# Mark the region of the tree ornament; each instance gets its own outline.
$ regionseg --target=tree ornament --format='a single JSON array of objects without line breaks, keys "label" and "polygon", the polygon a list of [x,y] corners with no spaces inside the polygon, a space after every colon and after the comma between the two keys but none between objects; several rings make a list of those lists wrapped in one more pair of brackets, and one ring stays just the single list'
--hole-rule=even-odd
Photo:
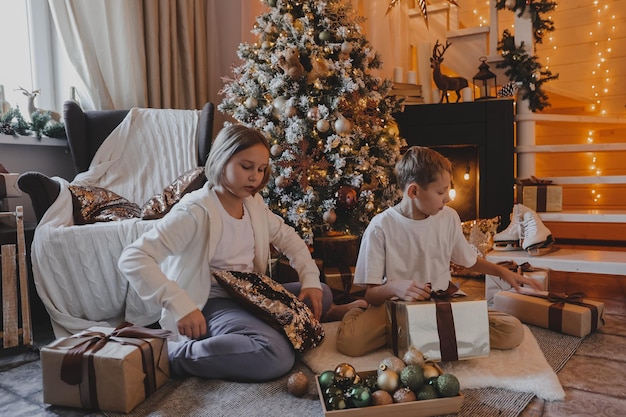
[{"label": "tree ornament", "polygon": [[345,54],[349,54],[351,53],[353,48],[352,43],[348,41],[344,41],[341,46],[341,52]]},{"label": "tree ornament", "polygon": [[354,383],[357,373],[354,367],[348,363],[341,363],[334,369],[336,385],[344,389],[348,388],[350,385]]},{"label": "tree ornament", "polygon": [[327,403],[327,408],[330,410],[342,410],[346,408],[347,408],[347,403],[344,397],[342,396],[330,396],[327,400],[326,405]]},{"label": "tree ornament", "polygon": [[347,394],[354,406],[358,408],[363,407],[369,406],[371,402],[371,390],[367,386],[360,384],[355,384],[349,388]]},{"label": "tree ornament", "polygon": [[412,344],[407,350],[403,356],[403,360],[406,365],[416,365],[422,367],[425,365],[425,359],[423,353],[417,348]]},{"label": "tree ornament", "polygon": [[392,370],[398,374],[399,374],[406,365],[401,359],[395,356],[388,356],[383,359],[379,364],[378,370],[380,374],[380,372],[388,369]]},{"label": "tree ornament", "polygon": [[277,3],[277,0],[266,0],[267,4],[271,7],[275,7]]},{"label": "tree ornament", "polygon": [[404,388],[400,388],[393,393],[393,399],[394,403],[401,403],[413,401],[416,401],[416,395],[411,389],[402,387]]},{"label": "tree ornament", "polygon": [[319,377],[319,381],[320,387],[324,390],[325,390],[329,387],[335,383],[335,374],[333,370],[328,370],[323,372],[322,372]]},{"label": "tree ornament", "polygon": [[298,371],[290,375],[287,382],[287,388],[289,392],[293,395],[297,397],[301,397],[308,392],[309,382],[307,376],[302,372]]},{"label": "tree ornament", "polygon": [[288,180],[282,175],[280,175],[275,178],[275,185],[280,188],[284,188],[288,183]]},{"label": "tree ornament", "polygon": [[381,405],[388,405],[393,403],[393,398],[391,394],[384,390],[380,389],[371,393],[371,404],[372,406]]},{"label": "tree ornament", "polygon": [[379,373],[377,380],[377,384],[380,389],[388,392],[392,393],[398,388],[399,384],[399,375],[392,370],[387,369]]},{"label": "tree ornament", "polygon": [[330,123],[325,119],[321,119],[316,123],[316,127],[319,132],[324,133],[328,131],[330,127]]},{"label": "tree ornament", "polygon": [[349,120],[342,116],[339,116],[335,122],[334,126],[335,130],[338,134],[346,134],[350,132],[351,128],[351,124]]},{"label": "tree ornament", "polygon": [[323,42],[327,42],[331,40],[331,35],[330,31],[326,30],[324,30],[319,33],[318,38]]},{"label": "tree ornament", "polygon": [[375,207],[373,202],[368,202],[365,204],[365,208],[367,212],[369,212],[373,211]]},{"label": "tree ornament", "polygon": [[296,115],[297,113],[297,108],[293,106],[286,106],[285,109],[284,113],[286,117],[292,117]]},{"label": "tree ornament", "polygon": [[249,109],[253,109],[257,107],[258,103],[257,99],[254,97],[248,97],[245,102],[245,107]]},{"label": "tree ornament", "polygon": [[336,194],[337,207],[338,207],[344,210],[350,210],[354,208],[357,204],[357,192],[353,187],[345,185],[341,185]]},{"label": "tree ornament", "polygon": [[312,121],[318,121],[320,118],[320,114],[319,109],[316,105],[315,107],[310,108],[307,113],[307,118]]},{"label": "tree ornament", "polygon": [[337,216],[335,210],[331,209],[328,209],[323,215],[323,219],[326,223],[331,224],[335,223],[337,219]]},{"label": "tree ornament", "polygon": [[274,144],[270,149],[270,153],[273,154],[271,155],[277,157],[281,155],[283,151],[283,150],[282,146],[278,144]]}]

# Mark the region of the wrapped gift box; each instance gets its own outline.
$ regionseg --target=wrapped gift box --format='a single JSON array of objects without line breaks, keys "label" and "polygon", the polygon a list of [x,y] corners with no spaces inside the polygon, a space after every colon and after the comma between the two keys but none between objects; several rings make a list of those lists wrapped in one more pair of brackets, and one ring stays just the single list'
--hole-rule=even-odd
[{"label": "wrapped gift box", "polygon": [[333,267],[345,265],[350,266],[356,265],[359,246],[359,237],[352,235],[338,235],[336,236],[324,236],[316,237],[313,243],[314,249],[313,256],[322,260],[325,267]]},{"label": "wrapped gift box", "polygon": [[347,297],[351,295],[358,296],[363,296],[365,292],[366,286],[353,283],[355,268],[354,266],[346,267],[327,267],[323,269],[324,278],[327,285],[337,294],[343,295]]},{"label": "wrapped gift box", "polygon": [[411,345],[419,349],[430,361],[447,361],[468,359],[489,356],[490,349],[489,338],[489,328],[487,304],[485,300],[470,301],[459,297],[444,301],[427,301],[419,302],[387,301],[386,304],[391,348],[396,356],[402,357]]},{"label": "wrapped gift box", "polygon": [[[485,297],[489,308],[494,307],[494,297],[497,292],[506,291],[513,289],[510,284],[499,277],[486,274],[485,277]],[[527,278],[537,281],[541,286],[541,290],[548,291],[550,271],[547,269],[533,267],[527,264],[520,265],[512,265],[520,269],[517,271]]]},{"label": "wrapped gift box", "polygon": [[498,293],[494,296],[494,309],[510,314],[518,318],[522,322],[544,328],[549,329],[573,336],[582,337],[603,326],[604,303],[582,298],[580,294],[572,294],[568,297],[562,294],[556,294],[543,291],[536,291],[522,288],[520,293],[513,291],[505,291]]},{"label": "wrapped gift box", "polygon": [[522,197],[520,203],[536,212],[557,212],[562,211],[562,186],[556,185],[522,185]]},{"label": "wrapped gift box", "polygon": [[40,353],[41,357],[43,385],[43,399],[45,403],[63,406],[126,413],[142,402],[169,379],[169,365],[166,339],[162,338],[168,335],[167,331],[130,326],[118,330],[105,327],[93,327],[85,331],[69,337],[58,339],[42,349]]}]

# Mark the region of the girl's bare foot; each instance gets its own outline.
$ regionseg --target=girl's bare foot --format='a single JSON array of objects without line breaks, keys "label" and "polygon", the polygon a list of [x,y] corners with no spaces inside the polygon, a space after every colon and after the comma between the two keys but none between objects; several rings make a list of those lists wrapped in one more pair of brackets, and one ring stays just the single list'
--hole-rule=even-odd
[{"label": "girl's bare foot", "polygon": [[334,321],[338,321],[342,320],[343,316],[350,310],[354,308],[367,308],[369,305],[369,303],[363,299],[359,299],[352,302],[345,304],[332,304],[330,308],[322,318],[322,321],[327,322]]}]

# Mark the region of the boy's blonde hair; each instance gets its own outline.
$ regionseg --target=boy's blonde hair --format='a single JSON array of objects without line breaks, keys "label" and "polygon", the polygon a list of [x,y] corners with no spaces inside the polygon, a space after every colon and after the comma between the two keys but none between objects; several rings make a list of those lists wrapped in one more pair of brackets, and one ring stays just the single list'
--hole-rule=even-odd
[{"label": "boy's blonde hair", "polygon": [[437,180],[443,172],[448,172],[452,176],[452,167],[450,161],[438,152],[430,148],[418,146],[411,146],[403,155],[400,160],[396,163],[395,170],[398,185],[403,192],[409,184],[414,182],[424,189],[431,183]]},{"label": "boy's blonde hair", "polygon": [[[269,151],[269,143],[263,134],[257,130],[239,124],[235,124],[223,128],[217,135],[212,144],[205,166],[205,174],[210,188],[223,183],[224,173],[224,169],[228,162],[235,154],[258,144],[262,145]],[[265,187],[269,181],[270,174],[269,159],[268,160],[268,165],[265,171],[263,179],[255,193],[259,191]]]}]

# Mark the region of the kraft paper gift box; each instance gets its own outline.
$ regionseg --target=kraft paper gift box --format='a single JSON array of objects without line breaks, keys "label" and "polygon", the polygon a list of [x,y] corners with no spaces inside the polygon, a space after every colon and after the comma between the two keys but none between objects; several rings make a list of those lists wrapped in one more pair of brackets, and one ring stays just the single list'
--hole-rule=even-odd
[{"label": "kraft paper gift box", "polygon": [[506,291],[498,293],[494,296],[494,309],[514,316],[524,323],[533,325],[578,337],[583,337],[603,326],[604,303],[584,298],[582,293],[574,293],[567,295],[522,288],[519,293],[515,291]]},{"label": "kraft paper gift box", "polygon": [[353,283],[355,268],[354,266],[346,266],[344,267],[327,267],[323,269],[323,271],[325,282],[331,289],[346,295],[363,293],[367,287]]},{"label": "kraft paper gift box", "polygon": [[[532,279],[538,282],[541,286],[542,290],[547,291],[549,287],[549,281],[550,271],[547,269],[533,267],[529,264],[525,263],[518,265],[514,262],[501,263],[503,262],[497,264],[507,267],[508,269],[515,270],[519,273],[523,274],[524,277]],[[494,297],[496,293],[513,289],[510,284],[499,277],[486,274],[485,277],[485,297],[489,308],[494,307]]]},{"label": "kraft paper gift box", "polygon": [[106,411],[127,413],[153,393],[169,379],[169,367],[166,337],[171,333],[167,331],[130,326],[119,329],[104,327],[94,327],[72,336],[58,339],[41,350],[41,356],[43,387],[43,399],[45,403],[63,406]]},{"label": "kraft paper gift box", "polygon": [[485,300],[475,300],[461,301],[458,297],[447,301],[427,301],[419,302],[387,301],[388,332],[390,336],[390,346],[396,356],[402,357],[411,345],[415,346],[431,361],[448,361],[461,360],[489,356],[490,350],[487,305]]},{"label": "kraft paper gift box", "polygon": [[562,186],[556,185],[523,185],[522,190],[522,204],[536,212],[558,212],[562,211]]}]

